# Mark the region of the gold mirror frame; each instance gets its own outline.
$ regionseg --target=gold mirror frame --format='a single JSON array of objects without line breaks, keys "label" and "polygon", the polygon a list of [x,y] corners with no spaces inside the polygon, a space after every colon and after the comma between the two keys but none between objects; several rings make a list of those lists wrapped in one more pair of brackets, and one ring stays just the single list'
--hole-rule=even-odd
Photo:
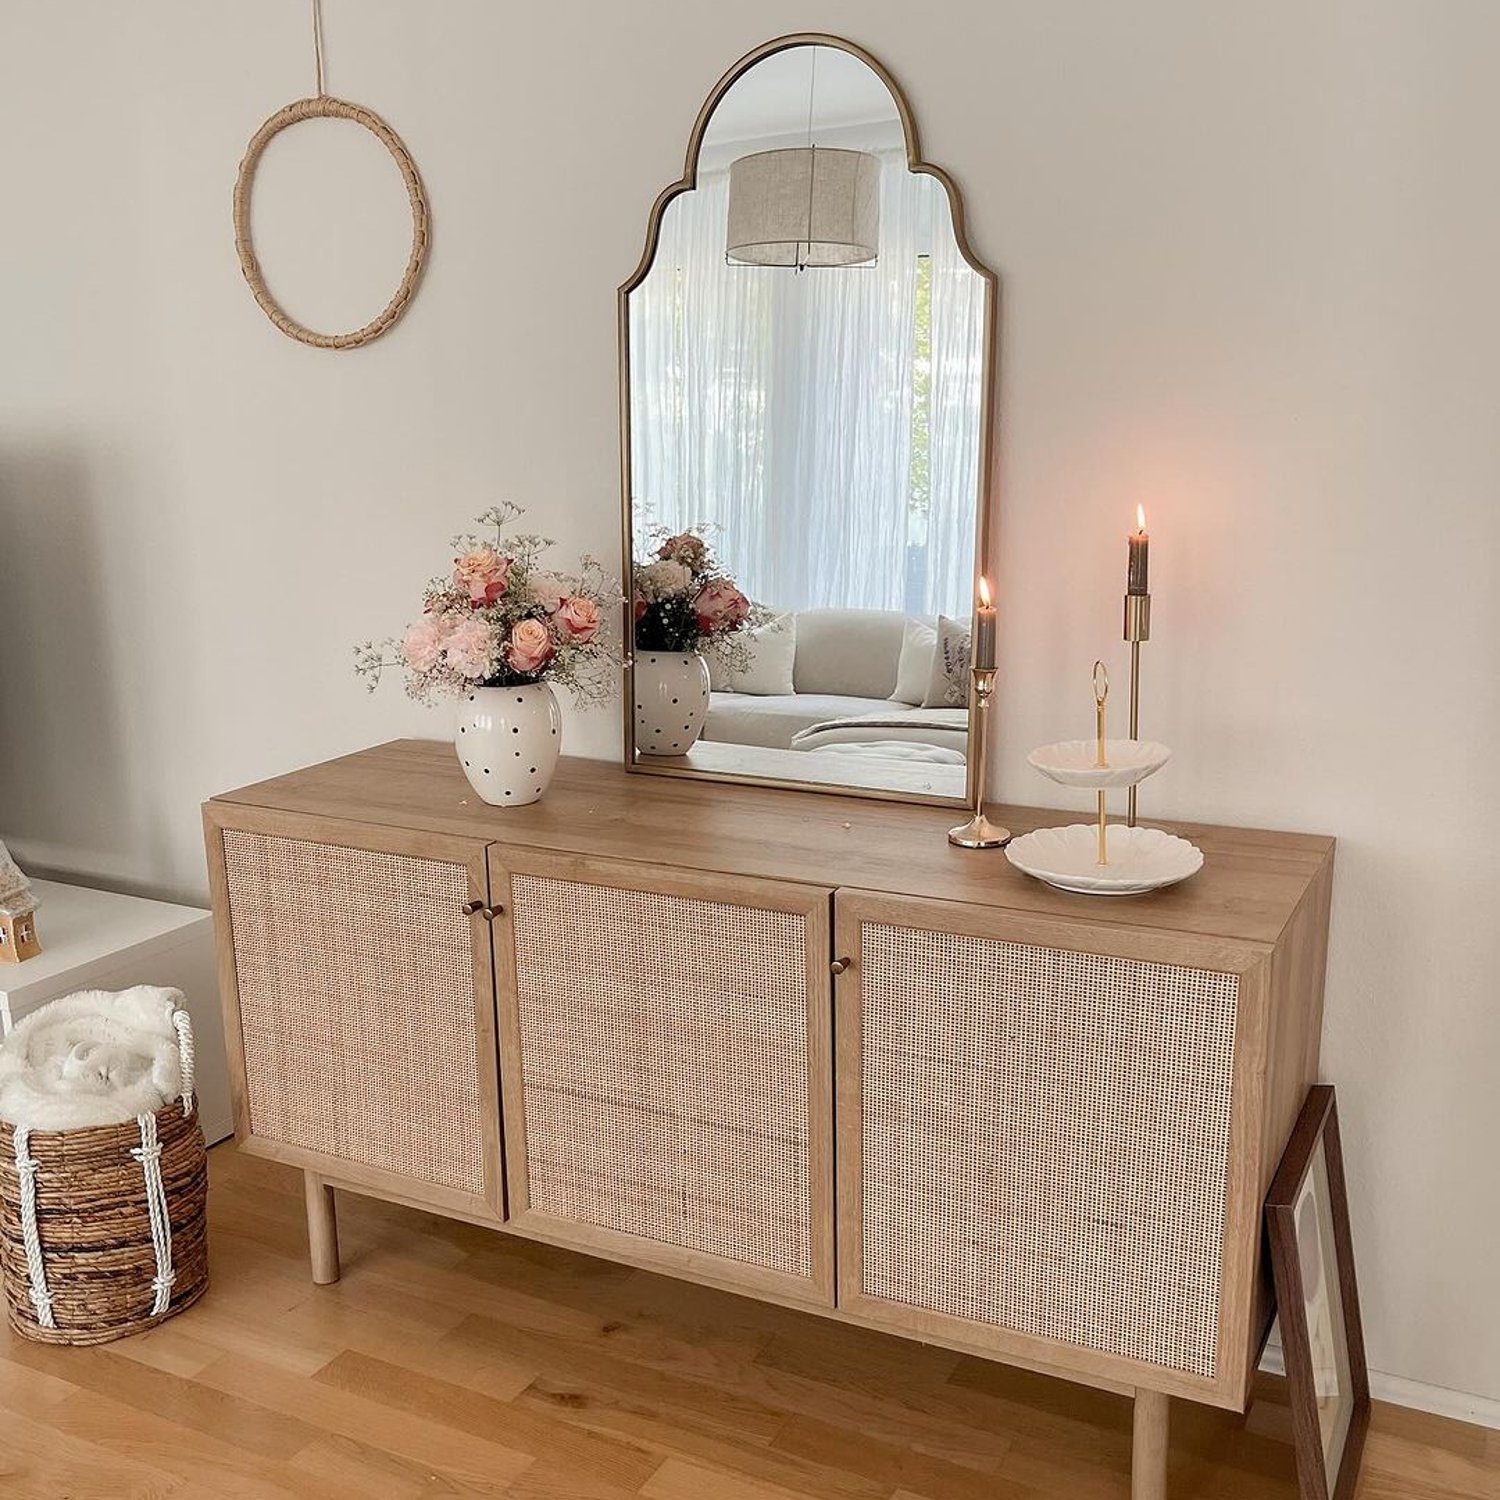
[{"label": "gold mirror frame", "polygon": [[[622,578],[627,586],[622,618],[627,660],[623,708],[625,762],[630,772],[953,807],[972,807],[986,770],[978,761],[972,694],[964,797],[829,784],[652,763],[637,757],[635,745],[633,611],[629,585],[634,559],[633,497],[631,491],[631,434],[629,296],[644,280],[654,263],[665,209],[680,194],[696,190],[700,150],[712,116],[729,89],[756,64],[783,51],[808,45],[836,48],[864,62],[881,80],[895,104],[905,138],[908,171],[933,177],[944,189],[959,253],[985,283],[984,355],[975,540],[976,576],[990,573],[992,473],[1000,286],[997,274],[977,257],[969,241],[962,197],[954,180],[944,169],[922,159],[916,120],[903,90],[880,61],[858,44],[829,33],[790,33],[753,48],[725,72],[709,94],[691,129],[682,178],[661,191],[651,209],[644,249],[636,269],[617,291],[622,507]],[[977,638],[977,604],[971,618],[971,640]]]}]

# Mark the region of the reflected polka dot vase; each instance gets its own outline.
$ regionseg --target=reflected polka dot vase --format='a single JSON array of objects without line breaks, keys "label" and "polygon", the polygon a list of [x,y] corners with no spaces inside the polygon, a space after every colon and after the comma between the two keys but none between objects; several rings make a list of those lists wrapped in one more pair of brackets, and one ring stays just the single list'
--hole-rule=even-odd
[{"label": "reflected polka dot vase", "polygon": [[642,755],[671,756],[684,755],[702,733],[709,706],[709,672],[704,659],[696,653],[678,653],[637,650],[634,667],[635,727],[636,750]]},{"label": "reflected polka dot vase", "polygon": [[471,786],[484,801],[498,807],[520,807],[540,799],[552,779],[560,753],[562,724],[558,703],[550,684],[539,683],[508,687],[477,687],[463,694],[457,702],[454,735],[456,753]]}]

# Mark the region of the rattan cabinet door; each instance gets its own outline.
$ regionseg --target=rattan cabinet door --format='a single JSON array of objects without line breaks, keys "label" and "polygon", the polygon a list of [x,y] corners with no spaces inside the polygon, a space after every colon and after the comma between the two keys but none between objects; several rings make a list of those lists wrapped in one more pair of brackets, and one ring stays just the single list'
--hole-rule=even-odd
[{"label": "rattan cabinet door", "polygon": [[1244,1376],[1255,1207],[1238,1163],[1245,1151],[1237,1038],[1260,997],[1264,953],[1174,935],[1168,961],[1138,932],[841,890],[837,902],[838,946],[855,960],[838,982],[841,1306],[890,1325],[1053,1367],[1214,1400]]},{"label": "rattan cabinet door", "polygon": [[496,848],[492,852],[491,886],[507,911],[495,924],[508,1195],[513,1226],[541,1237],[695,1279],[826,1305],[832,1302],[832,1129],[828,889]]},{"label": "rattan cabinet door", "polygon": [[463,910],[467,902],[487,900],[485,844],[211,804],[206,816],[239,1136],[248,1149],[352,1185],[494,1220],[502,1206],[493,984],[488,922]]}]

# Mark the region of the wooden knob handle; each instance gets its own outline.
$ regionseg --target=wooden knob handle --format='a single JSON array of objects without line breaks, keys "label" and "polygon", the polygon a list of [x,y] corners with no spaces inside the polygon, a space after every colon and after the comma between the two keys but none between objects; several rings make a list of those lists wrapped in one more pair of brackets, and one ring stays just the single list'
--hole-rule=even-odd
[{"label": "wooden knob handle", "polygon": [[482,900],[477,899],[473,899],[463,904],[460,909],[462,914],[467,915],[473,915],[480,912],[483,908],[484,904]]},{"label": "wooden knob handle", "polygon": [[832,974],[836,976],[842,974],[852,966],[852,959],[845,957],[841,957],[832,961],[830,968]]},{"label": "wooden knob handle", "polygon": [[500,906],[493,906],[485,905],[480,908],[479,913],[486,921],[493,921],[498,916],[503,915],[504,908]]}]

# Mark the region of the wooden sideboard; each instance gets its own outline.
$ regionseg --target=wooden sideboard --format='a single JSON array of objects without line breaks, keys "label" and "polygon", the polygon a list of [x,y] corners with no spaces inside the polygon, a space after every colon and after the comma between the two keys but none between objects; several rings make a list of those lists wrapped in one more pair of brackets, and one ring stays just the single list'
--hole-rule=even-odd
[{"label": "wooden sideboard", "polygon": [[[630,775],[614,764],[565,758],[545,799],[523,809],[495,810],[472,796],[447,744],[403,740],[214,798],[204,809],[241,1149],[304,1169],[315,1280],[338,1277],[332,1187],[384,1197],[588,1252],[1136,1396],[1136,1495],[1163,1496],[1169,1396],[1242,1410],[1272,1311],[1260,1205],[1318,1062],[1333,841],[1325,837],[1172,824],[1204,848],[1205,868],[1187,884],[1128,901],[1068,896],[1021,876],[999,852],[958,851],[945,841],[951,810]],[[1071,815],[1006,806],[997,815],[1018,833]]]}]

